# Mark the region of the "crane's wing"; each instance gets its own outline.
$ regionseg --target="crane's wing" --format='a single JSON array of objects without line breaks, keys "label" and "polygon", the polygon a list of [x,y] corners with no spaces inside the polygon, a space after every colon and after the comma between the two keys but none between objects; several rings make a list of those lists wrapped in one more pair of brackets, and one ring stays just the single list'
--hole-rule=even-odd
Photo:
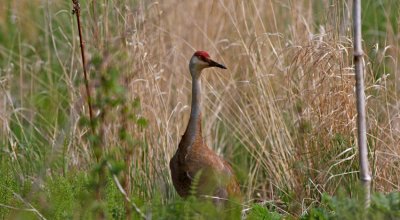
[{"label": "crane's wing", "polygon": [[192,186],[199,194],[215,196],[222,198],[227,198],[240,193],[239,185],[238,185],[232,169],[230,165],[212,151],[209,149],[205,151],[203,147],[202,152],[191,152],[185,159],[185,168],[186,176],[192,180]]}]

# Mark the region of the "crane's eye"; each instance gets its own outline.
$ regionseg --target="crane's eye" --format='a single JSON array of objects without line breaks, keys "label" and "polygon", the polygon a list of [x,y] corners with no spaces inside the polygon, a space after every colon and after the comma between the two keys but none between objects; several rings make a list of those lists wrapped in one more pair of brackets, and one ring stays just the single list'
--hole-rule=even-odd
[{"label": "crane's eye", "polygon": [[208,62],[208,59],[206,57],[202,56],[198,56],[199,59],[205,62]]}]

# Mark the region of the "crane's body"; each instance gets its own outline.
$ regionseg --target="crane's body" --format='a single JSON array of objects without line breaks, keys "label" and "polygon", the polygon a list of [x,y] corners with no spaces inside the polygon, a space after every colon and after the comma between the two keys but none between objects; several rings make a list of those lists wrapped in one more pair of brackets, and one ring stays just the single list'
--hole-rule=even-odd
[{"label": "crane's body", "polygon": [[233,171],[230,165],[220,157],[204,143],[202,136],[201,123],[201,83],[200,78],[201,72],[204,68],[215,67],[226,69],[226,67],[210,59],[208,53],[201,51],[197,51],[190,60],[189,67],[192,77],[192,101],[190,118],[185,132],[179,144],[178,149],[170,162],[170,166],[173,183],[176,190],[181,197],[185,197],[190,196],[192,188],[196,196],[211,196],[224,199],[231,198],[240,198],[240,189]]}]

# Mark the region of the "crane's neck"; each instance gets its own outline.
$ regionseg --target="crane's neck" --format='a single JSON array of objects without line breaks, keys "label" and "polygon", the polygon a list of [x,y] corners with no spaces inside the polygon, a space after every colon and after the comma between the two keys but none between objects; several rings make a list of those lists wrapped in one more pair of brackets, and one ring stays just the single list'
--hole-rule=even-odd
[{"label": "crane's neck", "polygon": [[198,131],[197,125],[198,120],[202,119],[201,118],[201,81],[199,77],[193,77],[192,86],[192,94],[191,113],[188,127],[189,132],[194,132]]},{"label": "crane's neck", "polygon": [[181,148],[184,148],[185,151],[191,148],[197,137],[200,141],[201,139],[201,87],[200,72],[195,72],[198,70],[190,68],[190,70],[192,74],[192,95],[191,112],[188,124],[180,145]]}]

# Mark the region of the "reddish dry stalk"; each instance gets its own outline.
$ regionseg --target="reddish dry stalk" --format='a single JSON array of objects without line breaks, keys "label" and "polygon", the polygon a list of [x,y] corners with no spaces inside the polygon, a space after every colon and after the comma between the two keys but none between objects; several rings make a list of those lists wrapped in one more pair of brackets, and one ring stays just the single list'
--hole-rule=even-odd
[{"label": "reddish dry stalk", "polygon": [[91,126],[92,132],[94,132],[94,127],[93,114],[91,100],[91,96],[89,87],[89,83],[87,73],[86,66],[86,62],[84,50],[84,45],[80,21],[80,5],[78,1],[79,0],[72,0],[73,4],[73,14],[75,14],[77,18],[77,22],[79,35],[81,52],[83,70],[84,74],[84,80],[87,96],[87,101],[89,109],[90,122]]},{"label": "reddish dry stalk", "polygon": [[[82,62],[84,74],[84,79],[87,96],[87,100],[89,108],[90,121],[91,127],[93,134],[95,133],[95,130],[93,118],[93,114],[91,102],[91,95],[90,93],[88,77],[87,78],[86,62],[84,50],[84,46],[80,21],[80,5],[78,0],[72,0],[73,4],[73,14],[75,14],[77,18],[77,22],[79,33],[80,43]],[[116,184],[120,191],[124,196],[127,204],[131,204],[137,213],[144,219],[146,219],[146,217],[136,205],[136,204],[131,201],[128,195],[122,187],[117,178],[114,174],[113,178]],[[96,199],[101,202],[101,189],[97,186],[96,193]],[[101,185],[104,181],[104,170],[105,166],[103,166],[99,176]],[[126,212],[127,216],[131,216],[130,213],[131,208],[126,205],[127,210]],[[99,218],[104,219],[106,214],[101,210]],[[104,117],[105,112],[104,110],[100,117]],[[100,133],[100,138],[105,136],[101,133]],[[97,155],[98,162],[100,157]],[[104,130],[100,129],[100,132]],[[93,8],[94,11],[94,5]]]},{"label": "reddish dry stalk", "polygon": [[[89,83],[87,75],[86,64],[85,54],[84,51],[84,44],[82,35],[82,31],[80,21],[80,5],[78,1],[79,0],[72,0],[73,4],[73,14],[75,14],[77,18],[77,23],[79,35],[81,52],[83,70],[84,74],[84,81],[86,90],[88,107],[89,107],[89,112],[91,129],[93,134],[95,133],[95,130],[93,118],[93,114],[91,102],[91,96],[89,87]],[[100,202],[101,200],[101,186],[97,186],[99,187],[96,187],[96,200]],[[101,209],[98,217],[100,218],[98,219],[104,219],[105,215],[103,211]],[[100,185],[103,183],[102,178],[104,178],[102,174],[104,174],[104,172],[100,172],[99,175],[100,181]],[[105,170],[103,166],[102,171]],[[99,160],[99,157],[96,158]]]}]

